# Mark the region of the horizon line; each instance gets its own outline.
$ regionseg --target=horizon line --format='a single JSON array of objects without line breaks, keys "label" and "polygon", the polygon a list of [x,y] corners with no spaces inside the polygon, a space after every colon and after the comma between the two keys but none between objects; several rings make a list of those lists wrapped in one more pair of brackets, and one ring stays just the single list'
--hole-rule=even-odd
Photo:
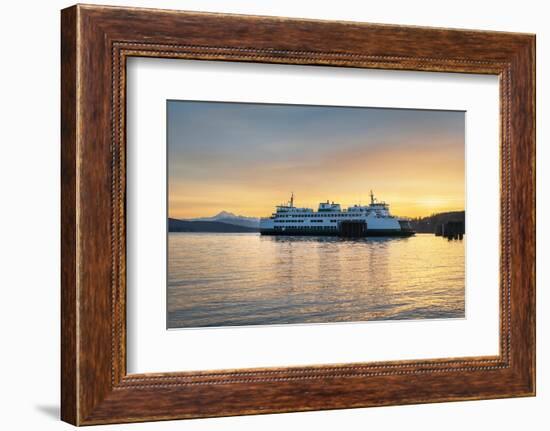
[{"label": "horizon line", "polygon": [[[211,218],[217,216],[222,213],[227,213],[232,215],[236,217],[251,218],[257,218],[257,219],[270,217],[269,216],[247,215],[233,213],[232,211],[225,210],[221,210],[209,215],[191,216],[183,217],[179,216],[175,216],[168,214],[167,217],[168,218],[180,220],[186,220],[206,218]],[[392,214],[392,216],[397,217],[410,218],[410,219],[431,217],[431,216],[453,212],[466,212],[465,208],[461,209],[453,209],[441,211],[435,211],[430,213],[426,215],[419,216],[415,216],[399,215]]]}]

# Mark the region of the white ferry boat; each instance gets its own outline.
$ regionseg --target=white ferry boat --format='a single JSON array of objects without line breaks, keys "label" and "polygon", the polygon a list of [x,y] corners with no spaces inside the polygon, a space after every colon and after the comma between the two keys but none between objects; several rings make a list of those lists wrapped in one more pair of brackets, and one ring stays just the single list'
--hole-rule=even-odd
[{"label": "white ferry boat", "polygon": [[378,202],[371,190],[371,201],[369,205],[354,205],[342,210],[340,204],[328,201],[319,204],[318,211],[308,208],[295,207],[293,193],[288,204],[276,206],[276,211],[270,217],[260,218],[260,234],[265,235],[318,235],[352,237],[385,236],[410,236],[415,234],[408,220],[394,217],[389,213],[389,205],[384,202]]}]

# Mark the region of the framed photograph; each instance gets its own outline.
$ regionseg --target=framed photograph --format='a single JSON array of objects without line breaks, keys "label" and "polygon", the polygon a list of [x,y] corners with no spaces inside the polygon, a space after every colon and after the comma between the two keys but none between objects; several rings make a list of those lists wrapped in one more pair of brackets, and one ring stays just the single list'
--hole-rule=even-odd
[{"label": "framed photograph", "polygon": [[528,396],[535,395],[535,35],[521,34],[79,5],[62,10],[62,347],[62,420],[83,425]]}]

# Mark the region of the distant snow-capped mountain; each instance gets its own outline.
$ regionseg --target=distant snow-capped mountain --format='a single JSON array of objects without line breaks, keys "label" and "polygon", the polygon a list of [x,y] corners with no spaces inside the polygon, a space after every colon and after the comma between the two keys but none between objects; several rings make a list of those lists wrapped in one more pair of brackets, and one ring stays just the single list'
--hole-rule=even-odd
[{"label": "distant snow-capped mountain", "polygon": [[204,217],[200,218],[186,219],[188,221],[214,221],[226,223],[235,225],[255,228],[259,227],[259,218],[236,215],[233,213],[225,211],[222,211],[217,214],[211,217]]}]

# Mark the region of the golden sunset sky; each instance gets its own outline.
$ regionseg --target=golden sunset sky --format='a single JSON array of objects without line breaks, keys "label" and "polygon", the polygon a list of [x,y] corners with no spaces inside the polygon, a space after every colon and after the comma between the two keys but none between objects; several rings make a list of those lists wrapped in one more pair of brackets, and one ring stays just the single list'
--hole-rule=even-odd
[{"label": "golden sunset sky", "polygon": [[336,107],[181,101],[168,101],[168,170],[169,218],[189,218],[213,216],[221,211],[228,211],[239,215],[261,217],[270,215],[276,205],[287,201],[294,191],[296,206],[317,208],[319,202],[330,200],[345,206],[368,202],[371,188],[378,199],[389,203],[391,213],[400,216],[416,217],[444,211],[463,210],[465,206],[465,117],[462,111],[446,111]]}]

